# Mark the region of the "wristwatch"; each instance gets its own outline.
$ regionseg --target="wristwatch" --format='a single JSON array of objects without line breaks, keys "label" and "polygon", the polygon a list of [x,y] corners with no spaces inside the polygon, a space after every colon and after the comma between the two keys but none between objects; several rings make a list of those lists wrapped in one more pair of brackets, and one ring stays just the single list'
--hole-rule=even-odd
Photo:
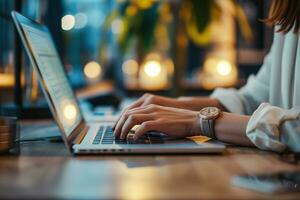
[{"label": "wristwatch", "polygon": [[219,117],[221,113],[221,111],[219,108],[215,107],[206,107],[202,109],[199,112],[200,127],[202,135],[215,139],[216,139],[214,128],[214,123],[215,119]]}]

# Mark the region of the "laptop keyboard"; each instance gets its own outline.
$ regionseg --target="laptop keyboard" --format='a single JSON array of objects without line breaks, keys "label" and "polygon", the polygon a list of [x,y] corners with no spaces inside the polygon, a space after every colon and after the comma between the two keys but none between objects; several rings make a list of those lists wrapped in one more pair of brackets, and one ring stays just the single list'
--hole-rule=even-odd
[{"label": "laptop keyboard", "polygon": [[114,133],[112,127],[110,126],[100,126],[100,127],[92,143],[93,144],[162,144],[164,143],[162,138],[160,135],[153,133],[149,132],[142,136],[136,141],[132,140],[124,140],[117,138],[114,137]]}]

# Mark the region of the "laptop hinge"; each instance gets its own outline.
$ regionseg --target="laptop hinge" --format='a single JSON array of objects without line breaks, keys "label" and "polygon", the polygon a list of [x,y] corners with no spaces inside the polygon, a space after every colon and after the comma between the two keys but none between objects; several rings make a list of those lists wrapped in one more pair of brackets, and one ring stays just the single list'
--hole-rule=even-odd
[{"label": "laptop hinge", "polygon": [[80,144],[81,143],[83,139],[86,135],[88,132],[90,127],[89,126],[85,126],[75,139],[74,142],[76,144]]}]

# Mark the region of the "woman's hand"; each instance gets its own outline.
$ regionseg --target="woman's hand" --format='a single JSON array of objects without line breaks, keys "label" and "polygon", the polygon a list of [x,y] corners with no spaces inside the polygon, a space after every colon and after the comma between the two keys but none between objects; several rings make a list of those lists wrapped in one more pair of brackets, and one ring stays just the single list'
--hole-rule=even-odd
[{"label": "woman's hand", "polygon": [[188,97],[172,98],[160,96],[149,94],[144,94],[144,95],[127,108],[121,114],[113,128],[116,128],[116,125],[119,121],[121,116],[122,116],[128,111],[135,108],[144,107],[151,104],[169,107],[198,111],[200,110],[204,107],[211,106],[217,107],[223,111],[227,111],[226,110],[217,100],[207,97]]},{"label": "woman's hand", "polygon": [[180,108],[180,101],[174,98],[165,97],[151,94],[147,93],[146,93],[126,109],[127,110],[134,109],[132,108],[143,107],[152,104],[171,107],[176,107]]},{"label": "woman's hand", "polygon": [[136,140],[145,133],[149,131],[155,131],[164,133],[170,136],[179,137],[184,137],[196,135],[200,132],[198,116],[198,112],[176,108],[167,107],[156,105],[151,104],[146,106],[141,107],[137,107],[127,110],[122,114],[115,127],[115,136],[125,140],[129,131],[136,125],[140,125],[135,132],[134,140]]},{"label": "woman's hand", "polygon": [[158,105],[172,107],[176,107],[180,108],[180,103],[177,99],[166,97],[146,93],[132,104],[124,110],[118,119],[113,127],[115,129],[117,124],[121,117],[122,116],[128,111],[135,108],[142,107],[153,104]]}]

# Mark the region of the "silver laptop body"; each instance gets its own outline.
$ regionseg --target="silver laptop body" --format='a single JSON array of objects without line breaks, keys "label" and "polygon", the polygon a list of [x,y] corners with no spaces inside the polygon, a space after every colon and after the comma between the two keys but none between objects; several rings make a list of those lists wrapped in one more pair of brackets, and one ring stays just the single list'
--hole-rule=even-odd
[{"label": "silver laptop body", "polygon": [[189,139],[172,139],[160,133],[148,133],[143,138],[142,143],[133,143],[126,141],[120,141],[114,138],[111,128],[113,121],[107,121],[87,122],[84,120],[76,98],[71,87],[68,82],[63,66],[55,47],[50,33],[47,27],[23,16],[18,13],[13,11],[12,16],[18,32],[20,36],[34,68],[38,75],[41,86],[55,120],[60,128],[63,140],[70,151],[75,154],[140,154],[163,154],[170,153],[174,154],[187,153],[221,153],[225,149],[224,145],[216,141],[202,143],[198,144]]}]

